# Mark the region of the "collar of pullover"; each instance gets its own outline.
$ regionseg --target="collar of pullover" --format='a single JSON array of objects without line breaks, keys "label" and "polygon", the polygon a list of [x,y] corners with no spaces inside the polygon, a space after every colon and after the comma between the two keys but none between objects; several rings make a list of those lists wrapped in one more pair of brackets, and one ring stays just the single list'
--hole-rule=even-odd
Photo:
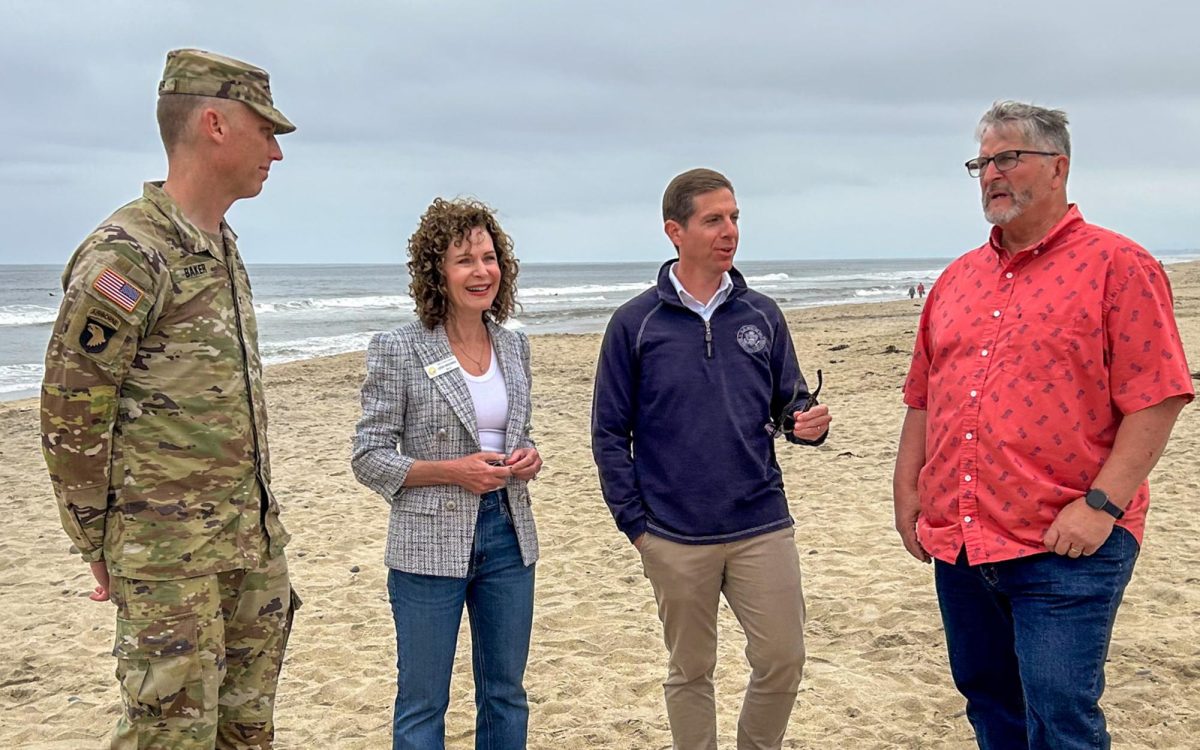
[{"label": "collar of pullover", "polygon": [[[677,258],[666,261],[660,268],[657,279],[657,292],[660,299],[666,303],[684,309],[688,309],[682,302],[669,276],[669,270],[672,265],[677,262]],[[726,299],[722,306],[746,291],[748,287],[743,276],[735,267],[730,267],[729,274],[732,281],[732,286]]]}]

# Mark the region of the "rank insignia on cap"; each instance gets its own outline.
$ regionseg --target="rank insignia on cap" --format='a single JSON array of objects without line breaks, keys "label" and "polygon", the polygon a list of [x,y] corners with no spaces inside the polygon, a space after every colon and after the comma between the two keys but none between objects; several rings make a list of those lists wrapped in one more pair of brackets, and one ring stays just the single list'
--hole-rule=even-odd
[{"label": "rank insignia on cap", "polygon": [[88,315],[84,326],[79,335],[79,343],[85,351],[91,354],[96,354],[101,352],[108,346],[116,332],[116,328],[109,326],[103,316]]},{"label": "rank insignia on cap", "polygon": [[106,298],[128,312],[133,312],[143,297],[143,292],[118,273],[106,267],[93,283],[93,288]]}]

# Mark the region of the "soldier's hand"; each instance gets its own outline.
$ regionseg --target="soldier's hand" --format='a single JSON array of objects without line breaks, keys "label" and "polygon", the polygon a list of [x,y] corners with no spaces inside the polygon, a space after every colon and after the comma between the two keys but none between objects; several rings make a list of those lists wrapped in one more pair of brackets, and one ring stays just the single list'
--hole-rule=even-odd
[{"label": "soldier's hand", "polygon": [[455,483],[472,493],[478,495],[503,488],[512,474],[511,469],[504,464],[506,458],[504,454],[491,452],[478,452],[452,461],[457,479]]},{"label": "soldier's hand", "polygon": [[97,583],[94,589],[89,595],[90,600],[100,602],[109,601],[110,578],[105,560],[89,563],[91,572]]}]

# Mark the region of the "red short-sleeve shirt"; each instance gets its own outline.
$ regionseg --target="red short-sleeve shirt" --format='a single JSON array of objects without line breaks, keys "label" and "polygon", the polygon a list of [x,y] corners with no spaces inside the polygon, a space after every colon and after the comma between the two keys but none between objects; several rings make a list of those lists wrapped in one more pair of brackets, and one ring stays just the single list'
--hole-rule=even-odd
[{"label": "red short-sleeve shirt", "polygon": [[[1171,289],[1160,263],[1130,239],[1084,221],[1075,205],[1038,245],[1005,262],[996,228],[988,243],[955,260],[933,285],[924,308],[904,393],[906,405],[927,411],[925,462],[918,481],[921,509],[917,526],[920,543],[936,558],[953,563],[965,543],[970,564],[1001,561],[1045,551],[1041,539],[1062,507],[1086,493],[1109,454],[1122,416],[1178,395],[1195,395],[1174,317]],[[1119,523],[1141,542],[1149,500],[1147,483],[1142,484]]]}]

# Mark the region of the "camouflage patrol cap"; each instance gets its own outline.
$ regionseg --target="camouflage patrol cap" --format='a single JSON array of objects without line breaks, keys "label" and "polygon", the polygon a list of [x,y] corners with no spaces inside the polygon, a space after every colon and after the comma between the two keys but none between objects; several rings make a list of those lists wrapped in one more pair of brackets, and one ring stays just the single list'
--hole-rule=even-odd
[{"label": "camouflage patrol cap", "polygon": [[285,116],[274,107],[269,84],[269,75],[265,70],[241,61],[199,49],[178,49],[168,52],[162,80],[159,85],[159,95],[197,95],[241,101],[275,125],[275,133],[282,134],[293,132],[296,128]]}]

